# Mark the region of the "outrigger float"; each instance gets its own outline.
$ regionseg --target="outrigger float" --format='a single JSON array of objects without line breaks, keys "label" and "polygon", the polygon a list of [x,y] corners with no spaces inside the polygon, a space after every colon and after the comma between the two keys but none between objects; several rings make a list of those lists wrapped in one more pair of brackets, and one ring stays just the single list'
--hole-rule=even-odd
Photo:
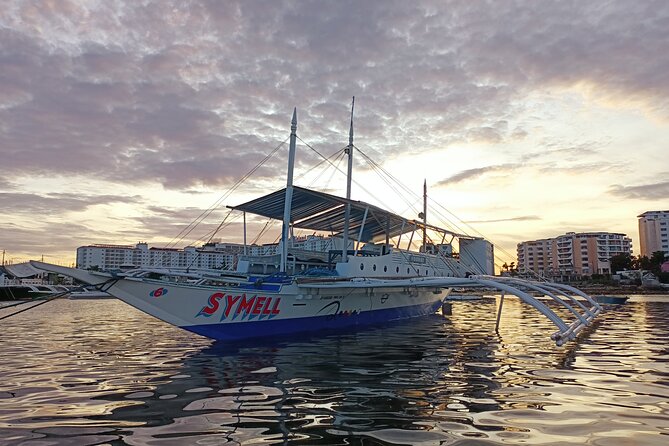
[{"label": "outrigger float", "polygon": [[[433,314],[443,305],[452,289],[481,287],[497,290],[503,295],[512,294],[547,317],[558,329],[551,337],[559,346],[573,339],[602,311],[602,307],[584,292],[566,285],[494,276],[492,246],[487,241],[426,224],[426,204],[420,220],[408,219],[368,203],[352,200],[350,196],[353,152],[353,122],[352,117],[348,145],[344,149],[348,156],[347,194],[345,198],[292,185],[296,145],[297,114],[295,109],[292,119],[286,188],[230,209],[283,221],[280,256],[241,256],[235,272],[181,271],[161,269],[140,269],[119,273],[90,271],[31,261],[35,268],[68,276],[107,292],[149,315],[186,330],[217,340],[233,341],[298,333],[352,328]],[[305,229],[332,234],[330,249],[307,251],[292,248],[290,235],[293,229]],[[532,296],[536,292],[547,296],[574,318],[572,322],[565,321],[547,303]],[[422,233],[423,240],[419,250],[411,249],[414,232]],[[428,243],[427,232],[441,236],[441,243]],[[454,254],[452,241],[458,238],[459,254]],[[409,241],[401,240],[409,233]]]}]

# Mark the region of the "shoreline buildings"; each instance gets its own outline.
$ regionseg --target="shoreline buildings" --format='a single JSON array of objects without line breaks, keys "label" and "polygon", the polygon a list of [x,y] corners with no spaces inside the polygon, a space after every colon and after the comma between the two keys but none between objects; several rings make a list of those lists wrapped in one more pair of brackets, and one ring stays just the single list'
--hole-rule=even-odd
[{"label": "shoreline buildings", "polygon": [[654,252],[659,251],[663,251],[665,256],[669,256],[669,211],[647,211],[638,216],[640,247],[640,254],[643,256],[651,257]]},{"label": "shoreline buildings", "polygon": [[[126,270],[138,268],[151,269],[174,269],[194,271],[215,270],[235,271],[239,265],[245,266],[250,257],[265,256],[268,263],[258,274],[269,274],[279,269],[282,248],[280,242],[260,245],[246,245],[234,243],[208,243],[200,247],[188,246],[182,249],[149,247],[147,243],[141,242],[133,245],[93,244],[77,248],[76,268],[109,271]],[[291,237],[290,242],[290,261],[299,260],[305,267],[312,263],[314,267],[332,261],[331,253],[341,253],[343,246],[343,239],[339,237],[308,235]],[[461,241],[459,257],[466,264],[474,265],[488,274],[494,274],[494,246],[484,239]],[[437,250],[443,250],[443,255],[449,256],[453,255],[451,245],[427,245],[429,253],[437,254]],[[360,248],[361,253],[380,252],[385,248],[383,244],[368,243]],[[353,240],[349,240],[349,250],[357,251]]]},{"label": "shoreline buildings", "polygon": [[228,243],[205,245],[199,248],[189,246],[183,249],[149,247],[147,243],[141,242],[134,246],[130,245],[96,244],[84,246],[77,248],[76,263],[77,268],[85,269],[114,270],[126,268],[130,269],[139,267],[146,268],[174,268],[213,269],[225,269],[235,261],[235,254],[243,250],[243,246]]},{"label": "shoreline buildings", "polygon": [[[280,244],[252,245],[247,245],[232,243],[209,243],[199,247],[189,246],[182,249],[149,247],[147,243],[141,242],[133,245],[93,244],[77,248],[76,267],[82,269],[96,269],[104,271],[124,269],[143,268],[158,268],[204,270],[227,270],[232,271],[236,269],[240,256],[280,255]],[[313,235],[291,238],[291,247],[307,251],[316,251],[325,252],[329,249],[341,249],[341,239],[334,239]]]},{"label": "shoreline buildings", "polygon": [[567,232],[566,234],[553,238],[542,239],[522,242],[517,245],[518,273],[535,274],[549,278],[560,280],[570,280],[595,274],[610,274],[610,258],[618,254],[625,253],[632,254],[632,241],[626,234],[602,232],[589,232],[583,233]]}]

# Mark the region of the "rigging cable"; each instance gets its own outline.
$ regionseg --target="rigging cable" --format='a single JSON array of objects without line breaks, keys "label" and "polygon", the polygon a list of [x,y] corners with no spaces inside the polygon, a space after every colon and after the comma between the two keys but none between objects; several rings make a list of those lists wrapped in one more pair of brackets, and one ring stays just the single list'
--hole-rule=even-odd
[{"label": "rigging cable", "polygon": [[[359,153],[361,153],[365,159],[394,181],[407,193],[416,197],[418,197],[418,195],[402,183],[395,177],[378,164],[361,150],[358,148]],[[487,238],[480,232],[466,222],[462,220],[438,202],[430,198],[430,201],[468,228],[479,236],[487,240]],[[437,215],[445,221],[457,232],[464,234],[468,234],[468,231],[464,229],[458,224],[446,216],[438,212]],[[498,246],[498,250],[505,254],[510,258],[516,258],[504,249]]]},{"label": "rigging cable", "polygon": [[[210,244],[214,237],[223,226],[225,222],[232,212],[232,208],[226,215],[219,225],[218,226],[212,233],[208,240],[204,245]],[[193,259],[187,267],[186,269],[187,273],[189,270],[195,262],[200,256],[202,252],[201,250],[196,250],[196,254],[193,258]]]},{"label": "rigging cable", "polygon": [[266,162],[289,140],[287,138],[268,154],[265,158],[242,177],[212,205],[201,213],[196,219],[187,226],[164,247],[169,248],[174,246],[185,238],[205,219],[227,198],[247,179],[252,175]]},{"label": "rigging cable", "polygon": [[[325,183],[321,185],[323,188],[327,189],[332,179],[339,169],[339,166],[346,155],[343,149],[338,151],[338,155],[335,160],[338,163],[335,165],[335,169],[332,169],[332,172],[329,177]],[[321,176],[317,176],[309,185],[309,187],[314,186],[317,180],[319,180]]]},{"label": "rigging cable", "polygon": [[[377,196],[378,200],[378,194],[373,194],[366,188],[361,184],[354,179],[352,179],[352,183],[354,184],[367,194],[371,196]],[[303,140],[298,137],[298,139],[314,152],[323,158],[326,158],[313,147]],[[346,177],[347,174],[332,163],[328,160],[331,166],[341,173]],[[379,200],[385,207],[390,208],[387,204],[383,203],[383,201]]]},{"label": "rigging cable", "polygon": [[253,245],[257,243],[262,236],[267,232],[268,228],[272,222],[272,218],[268,219],[265,225],[254,239],[252,240],[251,245]]}]

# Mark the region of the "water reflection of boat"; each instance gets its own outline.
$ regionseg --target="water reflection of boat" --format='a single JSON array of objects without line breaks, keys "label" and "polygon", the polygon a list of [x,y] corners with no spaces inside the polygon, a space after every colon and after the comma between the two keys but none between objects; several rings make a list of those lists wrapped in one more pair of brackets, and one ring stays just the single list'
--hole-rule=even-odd
[{"label": "water reflection of boat", "polygon": [[[81,270],[36,262],[30,264],[44,270],[70,276],[82,282],[95,285],[144,312],[176,326],[210,338],[235,341],[256,337],[268,337],[305,332],[348,328],[394,321],[433,314],[455,286],[467,288],[484,286],[516,295],[550,319],[559,329],[552,337],[559,345],[571,339],[601,311],[601,307],[580,291],[558,284],[535,284],[512,278],[503,279],[494,278],[492,245],[483,239],[462,234],[428,224],[426,190],[421,221],[406,218],[365,202],[350,200],[353,144],[353,121],[349,132],[347,194],[344,198],[293,185],[297,119],[294,111],[291,126],[287,185],[284,189],[231,208],[243,212],[283,221],[281,255],[247,256],[239,260],[236,273],[208,274],[159,270],[139,270],[116,274]],[[342,249],[304,258],[289,250],[291,227],[333,234]],[[576,319],[570,325],[547,306],[530,295],[522,287],[546,292],[572,312]],[[577,293],[586,299],[588,306],[567,302],[572,297],[569,293]],[[413,233],[423,234],[420,249],[412,249]],[[428,243],[427,232],[434,233],[441,244]],[[451,243],[457,236],[460,255],[454,255]],[[401,249],[402,235],[410,234],[407,247]]]},{"label": "water reflection of boat", "polygon": [[[450,361],[446,355],[437,357],[416,344],[411,335],[419,330],[426,339],[442,335],[443,319],[436,315],[416,322],[401,322],[380,330],[372,329],[336,336],[305,337],[302,341],[284,341],[260,346],[230,346],[219,343],[195,353],[184,359],[182,366],[171,377],[157,380],[154,390],[115,396],[119,403],[116,409],[103,419],[128,423],[141,422],[146,425],[127,429],[131,433],[122,440],[129,444],[149,444],[159,438],[187,438],[192,441],[222,438],[243,444],[247,441],[278,442],[287,440],[327,438],[331,441],[339,436],[330,429],[362,428],[389,423],[398,429],[412,429],[415,421],[405,415],[421,409],[414,404],[425,397],[426,389],[438,385],[433,380],[447,372]],[[447,340],[448,347],[462,349],[462,344]],[[106,395],[100,398],[109,401],[113,396]],[[432,409],[427,406],[425,415],[429,416]],[[126,404],[134,399],[139,404]],[[386,347],[390,341],[392,349]]]},{"label": "water reflection of boat", "polygon": [[[170,376],[155,378],[144,386],[125,393],[100,396],[114,409],[99,420],[128,426],[123,442],[134,445],[148,445],[160,439],[187,440],[192,444],[224,441],[254,444],[303,440],[304,444],[345,444],[344,438],[354,435],[358,438],[383,430],[415,434],[414,441],[419,442],[422,434],[441,423],[459,423],[471,426],[475,413],[492,412],[511,406],[520,408],[524,397],[529,407],[537,402],[527,397],[534,396],[540,401],[542,389],[528,390],[524,385],[537,379],[531,373],[515,371],[513,353],[490,332],[494,321],[487,309],[465,302],[473,311],[446,319],[437,315],[337,336],[306,337],[301,340],[283,341],[259,346],[217,343],[186,356]],[[568,349],[550,349],[546,342],[541,348],[519,329],[516,342],[520,342],[518,356],[537,355],[536,367],[558,367],[569,353]],[[513,393],[509,385],[524,392],[521,397]],[[528,311],[527,318],[539,319],[538,314]],[[495,428],[490,426],[487,432],[494,435]],[[485,320],[485,326],[472,320]],[[505,426],[496,426],[503,434]]]}]

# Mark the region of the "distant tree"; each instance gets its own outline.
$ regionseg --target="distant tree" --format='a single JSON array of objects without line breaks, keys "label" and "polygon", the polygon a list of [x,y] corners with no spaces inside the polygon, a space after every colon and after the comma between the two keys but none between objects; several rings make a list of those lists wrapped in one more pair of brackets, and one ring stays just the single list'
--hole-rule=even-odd
[{"label": "distant tree", "polygon": [[635,269],[644,270],[650,270],[652,265],[650,259],[646,256],[639,255]]},{"label": "distant tree", "polygon": [[652,264],[654,264],[661,265],[665,260],[665,253],[662,251],[656,251],[654,252],[653,252],[650,259]]},{"label": "distant tree", "polygon": [[502,268],[504,271],[508,271],[509,269],[509,265],[505,262],[502,266]]},{"label": "distant tree", "polygon": [[610,258],[610,270],[612,274],[614,274],[619,271],[628,270],[633,269],[633,258],[631,254],[627,253],[621,253],[615,255]]},{"label": "distant tree", "polygon": [[518,275],[518,268],[515,263],[516,262],[511,262],[509,266],[509,272],[511,276],[515,276]]},{"label": "distant tree", "polygon": [[656,251],[652,253],[650,260],[650,269],[654,274],[658,275],[661,271],[661,266],[663,262],[664,264],[665,258],[665,253],[662,251]]}]

